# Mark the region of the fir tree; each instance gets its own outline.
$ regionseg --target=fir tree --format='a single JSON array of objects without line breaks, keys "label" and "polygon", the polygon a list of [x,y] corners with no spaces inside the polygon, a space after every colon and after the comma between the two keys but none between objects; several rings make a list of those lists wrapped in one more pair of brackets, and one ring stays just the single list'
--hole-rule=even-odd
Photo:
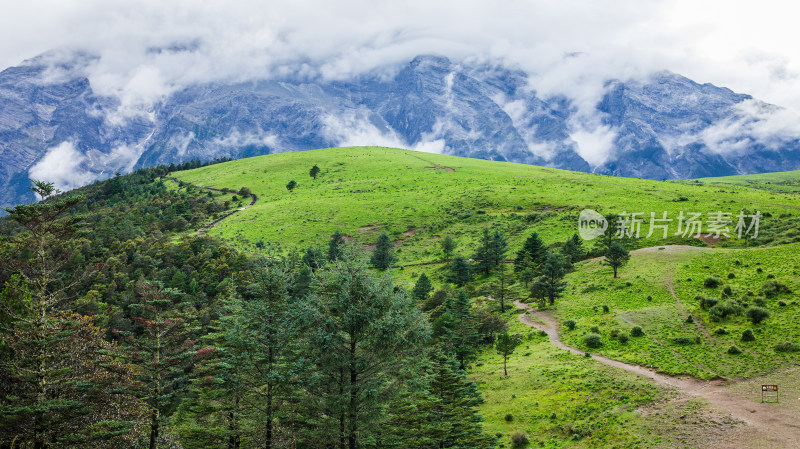
[{"label": "fir tree", "polygon": [[312,270],[316,270],[324,266],[325,262],[325,257],[320,249],[312,245],[307,250],[304,254],[302,258],[303,263],[307,266]]},{"label": "fir tree", "polygon": [[346,243],[343,235],[337,230],[331,237],[329,241],[327,257],[329,261],[334,262],[341,256],[343,250]]},{"label": "fir tree", "polygon": [[535,288],[540,291],[542,295],[548,299],[550,305],[552,306],[557,298],[561,296],[566,286],[566,282],[563,281],[566,271],[564,267],[565,263],[563,257],[557,254],[551,254],[548,258],[542,269],[542,274],[536,282]]},{"label": "fir tree", "polygon": [[423,272],[419,277],[412,291],[412,297],[417,301],[422,302],[427,300],[428,296],[433,289],[430,281],[426,275]]},{"label": "fir tree", "polygon": [[567,240],[563,246],[561,251],[564,256],[566,261],[570,266],[578,262],[583,258],[585,253],[582,240],[578,234],[573,234],[573,236]]},{"label": "fir tree", "polygon": [[521,250],[517,252],[514,264],[514,271],[518,273],[523,271],[526,269],[531,269],[537,274],[541,264],[544,263],[547,253],[546,247],[541,239],[536,232],[533,232],[526,240]]},{"label": "fir tree", "polygon": [[379,237],[370,260],[370,264],[377,269],[385,270],[392,266],[395,260],[391,241],[387,233],[383,232]]},{"label": "fir tree", "polygon": [[482,272],[486,275],[490,274],[491,269],[494,265],[493,254],[494,248],[494,244],[490,230],[487,228],[483,228],[479,246],[474,256],[476,262],[476,269],[480,272]]},{"label": "fir tree", "polygon": [[459,255],[452,260],[448,266],[448,270],[447,281],[460,287],[472,280],[472,268],[468,261],[463,256]]},{"label": "fir tree", "polygon": [[309,174],[312,178],[316,180],[318,175],[320,172],[321,171],[319,167],[316,164],[310,169]]},{"label": "fir tree", "polygon": [[456,242],[452,237],[448,236],[443,239],[441,243],[442,253],[444,260],[446,261],[451,259],[456,248]]}]

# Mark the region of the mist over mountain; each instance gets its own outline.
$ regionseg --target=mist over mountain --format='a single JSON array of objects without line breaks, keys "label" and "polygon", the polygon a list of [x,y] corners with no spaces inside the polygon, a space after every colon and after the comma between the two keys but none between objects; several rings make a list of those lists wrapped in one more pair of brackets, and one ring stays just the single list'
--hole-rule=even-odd
[{"label": "mist over mountain", "polygon": [[93,56],[76,52],[66,59],[39,57],[0,72],[0,205],[16,204],[32,198],[25,189],[28,178],[47,179],[65,190],[140,167],[222,157],[237,157],[347,145],[382,145],[482,159],[516,162],[612,175],[659,179],[687,178],[800,169],[800,140],[783,109],[711,84],[700,84],[674,73],[660,72],[643,78],[608,80],[598,102],[588,108],[564,96],[538,95],[535,76],[503,63],[453,62],[441,56],[418,56],[410,62],[339,79],[325,79],[295,74],[245,82],[201,82],[182,87],[143,107],[132,107],[122,98],[96,94],[85,68],[92,64]]}]

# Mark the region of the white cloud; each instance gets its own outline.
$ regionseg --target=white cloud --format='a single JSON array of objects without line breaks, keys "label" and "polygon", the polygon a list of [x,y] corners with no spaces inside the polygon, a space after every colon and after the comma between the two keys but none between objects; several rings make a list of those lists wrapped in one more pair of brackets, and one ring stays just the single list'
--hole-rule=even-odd
[{"label": "white cloud", "polygon": [[594,168],[601,165],[606,162],[612,157],[614,140],[617,135],[616,131],[612,128],[607,126],[598,126],[592,129],[580,128],[574,131],[569,135],[577,144],[576,152]]},{"label": "white cloud", "polygon": [[29,178],[37,180],[41,180],[54,183],[56,187],[62,190],[68,190],[85,185],[91,182],[95,179],[95,175],[81,166],[89,159],[77,150],[72,142],[62,142],[62,143],[47,150],[46,155],[29,169]]}]

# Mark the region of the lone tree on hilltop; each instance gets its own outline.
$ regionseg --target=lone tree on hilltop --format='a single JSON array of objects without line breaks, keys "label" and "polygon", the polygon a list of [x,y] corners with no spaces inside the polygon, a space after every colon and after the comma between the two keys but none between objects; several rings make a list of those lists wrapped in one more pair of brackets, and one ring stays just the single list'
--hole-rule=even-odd
[{"label": "lone tree on hilltop", "polygon": [[286,185],[287,191],[288,189],[291,193],[297,185],[296,181],[292,180]]},{"label": "lone tree on hilltop", "polygon": [[320,172],[321,171],[319,167],[315,164],[310,170],[309,173],[312,178],[316,180],[318,175]]}]

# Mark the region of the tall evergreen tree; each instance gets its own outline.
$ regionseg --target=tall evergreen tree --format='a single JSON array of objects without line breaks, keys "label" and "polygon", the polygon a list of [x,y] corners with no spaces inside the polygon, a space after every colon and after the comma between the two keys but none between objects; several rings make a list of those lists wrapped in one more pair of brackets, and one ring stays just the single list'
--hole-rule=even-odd
[{"label": "tall evergreen tree", "polygon": [[448,270],[447,281],[460,287],[472,280],[472,268],[468,261],[462,255],[458,255],[448,264]]},{"label": "tall evergreen tree", "polygon": [[456,243],[454,239],[450,236],[446,236],[441,243],[442,253],[444,260],[449,260],[453,257],[453,253],[456,248]]},{"label": "tall evergreen tree", "polygon": [[382,270],[389,269],[395,261],[392,243],[388,235],[384,231],[379,237],[370,260],[370,264],[374,267]]},{"label": "tall evergreen tree", "polygon": [[320,172],[321,171],[319,167],[316,164],[310,169],[309,174],[312,178],[316,180],[318,175]]},{"label": "tall evergreen tree", "polygon": [[337,230],[331,237],[329,241],[327,257],[329,261],[333,262],[337,260],[341,255],[346,243],[343,235]]},{"label": "tall evergreen tree", "polygon": [[517,273],[524,271],[526,269],[531,269],[537,274],[540,267],[545,261],[547,254],[547,249],[543,242],[536,232],[533,232],[526,240],[522,248],[517,253],[514,264],[514,271]]},{"label": "tall evergreen tree", "polygon": [[313,270],[317,270],[325,265],[325,261],[326,259],[321,250],[318,247],[311,245],[304,254],[302,258],[303,263]]},{"label": "tall evergreen tree", "polygon": [[189,335],[195,331],[189,325],[188,320],[174,304],[175,292],[147,282],[139,284],[143,303],[130,305],[140,314],[133,319],[141,328],[141,334],[137,336],[134,332],[120,331],[115,333],[126,343],[118,354],[122,360],[133,366],[135,383],[128,387],[129,392],[142,400],[148,409],[150,430],[149,439],[149,449],[157,449],[162,424],[167,411],[173,408],[181,393],[187,389],[189,381],[187,374],[194,361],[196,340],[192,340]]},{"label": "tall evergreen tree", "polygon": [[499,266],[497,293],[497,299],[499,303],[500,307],[501,313],[505,313],[505,304],[507,289],[507,271],[504,263]]},{"label": "tall evergreen tree", "polygon": [[614,241],[605,253],[605,264],[611,266],[613,270],[613,277],[617,278],[618,269],[626,264],[630,258],[630,252],[620,244]]},{"label": "tall evergreen tree", "polygon": [[496,267],[505,262],[505,257],[508,246],[506,238],[499,231],[495,230],[491,235],[491,242],[489,255],[492,265]]},{"label": "tall evergreen tree", "polygon": [[559,296],[560,297],[566,287],[566,283],[563,280],[566,274],[564,258],[558,254],[550,254],[542,269],[542,274],[536,282],[535,288],[539,290],[543,296],[547,298],[551,307]]},{"label": "tall evergreen tree", "polygon": [[484,228],[481,235],[479,246],[473,258],[476,260],[476,268],[479,272],[483,272],[486,275],[490,274],[491,270],[494,265],[494,243],[492,234],[488,228]]},{"label": "tall evergreen tree", "polygon": [[402,395],[391,405],[389,419],[382,424],[382,431],[376,446],[387,449],[403,449],[407,448],[424,449],[487,449],[495,447],[495,439],[483,432],[481,424],[482,419],[475,408],[483,402],[474,383],[468,382],[464,373],[450,359],[440,352],[434,352],[424,371],[425,385],[419,390]]},{"label": "tall evergreen tree", "polygon": [[419,277],[412,291],[412,297],[417,301],[421,302],[427,300],[430,293],[433,289],[432,285],[428,277],[423,272]]},{"label": "tall evergreen tree", "polygon": [[[130,373],[102,353],[106,345],[99,330],[93,326],[88,318],[68,312],[69,291],[79,283],[88,280],[93,270],[69,265],[76,255],[76,234],[80,227],[80,218],[68,212],[84,199],[80,196],[55,196],[60,192],[50,183],[34,181],[32,189],[43,201],[4,209],[23,230],[10,239],[12,260],[3,260],[4,270],[11,275],[0,290],[0,446],[15,441],[20,446],[43,448],[55,445],[94,447],[98,440],[108,440],[103,444],[112,444],[128,431],[133,422],[124,418],[121,402],[126,397],[110,394],[120,387],[119,382],[130,378]],[[108,373],[108,369],[120,370],[118,376]],[[132,404],[128,411],[137,410]]]},{"label": "tall evergreen tree", "polygon": [[583,242],[578,234],[573,234],[573,236],[567,240],[563,246],[561,251],[565,258],[567,264],[571,265],[576,263],[584,257],[585,251],[583,248]]},{"label": "tall evergreen tree", "polygon": [[375,432],[375,424],[381,420],[386,406],[393,397],[393,388],[403,371],[400,367],[419,354],[429,335],[429,330],[424,316],[402,290],[395,289],[388,277],[378,278],[370,274],[365,265],[352,255],[347,255],[328,271],[321,274],[316,291],[308,297],[302,312],[307,322],[313,324],[305,331],[308,338],[308,353],[312,356],[316,366],[314,376],[318,381],[311,388],[317,413],[315,426],[326,446],[334,442],[340,448],[358,449],[360,440]]}]

